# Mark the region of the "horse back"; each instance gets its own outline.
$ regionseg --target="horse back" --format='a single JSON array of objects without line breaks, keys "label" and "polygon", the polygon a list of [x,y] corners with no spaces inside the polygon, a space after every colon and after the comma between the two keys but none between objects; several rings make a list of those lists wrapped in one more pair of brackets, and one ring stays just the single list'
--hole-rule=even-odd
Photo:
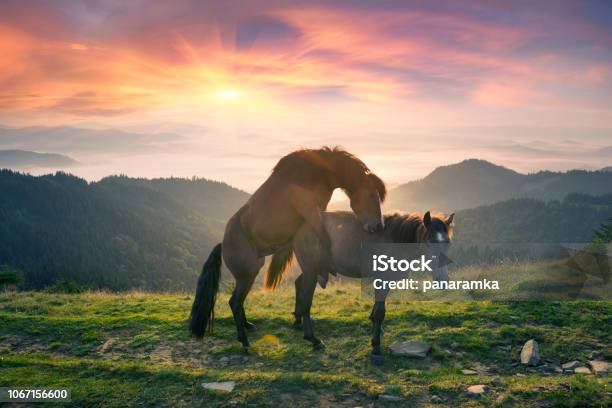
[{"label": "horse back", "polygon": [[254,245],[261,250],[272,249],[289,241],[304,223],[304,219],[297,209],[296,204],[307,205],[319,211],[324,210],[331,197],[332,191],[323,184],[311,188],[294,183],[273,173],[249,199],[241,210],[241,219],[243,227],[247,231]]},{"label": "horse back", "polygon": [[[334,271],[344,276],[356,278],[361,277],[361,248],[367,243],[387,242],[386,237],[381,233],[369,233],[364,230],[361,224],[352,212],[340,211],[336,212],[323,212],[324,226],[329,235],[331,243],[331,251]],[[309,226],[303,225],[294,238],[294,250],[299,263],[305,273],[308,269],[317,267],[319,261],[320,251],[319,243],[314,232]]]}]

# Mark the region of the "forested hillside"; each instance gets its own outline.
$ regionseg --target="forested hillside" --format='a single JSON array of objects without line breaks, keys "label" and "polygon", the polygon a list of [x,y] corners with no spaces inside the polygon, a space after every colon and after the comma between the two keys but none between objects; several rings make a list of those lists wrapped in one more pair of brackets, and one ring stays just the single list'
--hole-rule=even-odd
[{"label": "forested hillside", "polygon": [[[112,177],[90,184],[79,178],[62,173],[38,177],[2,170],[0,174],[0,264],[8,264],[20,269],[24,275],[26,287],[41,288],[63,278],[71,279],[84,286],[123,289],[137,287],[147,289],[164,289],[192,287],[199,269],[212,246],[221,239],[226,215],[245,201],[249,195],[224,184],[205,180],[174,180],[175,188],[164,189],[164,182],[133,180],[123,177]],[[195,206],[187,205],[199,194],[206,198],[206,204]],[[153,189],[157,182],[161,187]]]},{"label": "forested hillside", "polygon": [[[23,271],[23,288],[43,288],[63,279],[73,280],[80,286],[96,288],[124,289],[135,288],[154,290],[177,289],[192,289],[200,269],[213,245],[220,241],[226,221],[248,198],[248,194],[222,183],[201,179],[134,179],[123,176],[111,176],[93,184],[64,173],[37,177],[4,170],[0,174],[0,264]],[[612,194],[597,196],[574,193],[561,200],[541,201],[534,199],[514,199],[457,212],[455,243],[583,242],[591,240],[596,232],[612,215]],[[501,174],[498,178],[512,184],[512,178]],[[488,193],[492,198],[495,185],[488,185]],[[434,203],[422,209],[437,209]]]},{"label": "forested hillside", "polygon": [[513,199],[491,205],[474,208],[457,212],[456,218],[455,241],[465,243],[535,243],[588,242],[592,240],[596,232],[612,215],[612,194],[600,196],[592,196],[584,194],[571,193],[563,201],[554,200],[547,202],[531,199]]}]

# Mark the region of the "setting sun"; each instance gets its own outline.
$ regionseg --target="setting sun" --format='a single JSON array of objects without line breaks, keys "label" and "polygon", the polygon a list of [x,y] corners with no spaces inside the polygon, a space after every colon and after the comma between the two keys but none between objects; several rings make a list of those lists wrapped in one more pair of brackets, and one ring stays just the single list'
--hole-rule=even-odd
[{"label": "setting sun", "polygon": [[238,99],[240,95],[239,94],[236,90],[232,89],[225,89],[218,92],[218,97],[223,100],[226,101],[232,101]]}]

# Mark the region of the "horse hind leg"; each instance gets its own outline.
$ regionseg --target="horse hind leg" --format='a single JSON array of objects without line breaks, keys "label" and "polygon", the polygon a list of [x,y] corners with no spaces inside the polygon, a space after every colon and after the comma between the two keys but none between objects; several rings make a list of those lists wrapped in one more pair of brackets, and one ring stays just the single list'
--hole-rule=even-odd
[{"label": "horse hind leg", "polygon": [[301,292],[303,277],[301,273],[295,281],[295,291],[296,295],[294,316],[295,320],[292,326],[296,329],[302,329],[302,302],[303,304]]},{"label": "horse hind leg", "polygon": [[254,277],[249,277],[246,279],[236,279],[236,286],[229,301],[229,303],[237,330],[237,340],[242,343],[244,348],[247,353],[250,346],[247,334],[247,322],[244,307],[244,302],[250,290],[254,280]]},{"label": "horse hind leg", "polygon": [[223,252],[225,264],[235,278],[236,284],[229,302],[237,330],[237,337],[247,352],[250,345],[247,334],[247,329],[254,326],[247,321],[244,306],[244,302],[263,263],[263,259],[258,257],[257,251],[250,244],[240,224],[239,218],[232,218],[228,223],[223,244]]},{"label": "horse hind leg", "polygon": [[243,324],[247,331],[251,332],[256,330],[256,325],[249,321],[248,320],[243,306],[241,311],[242,315]]}]

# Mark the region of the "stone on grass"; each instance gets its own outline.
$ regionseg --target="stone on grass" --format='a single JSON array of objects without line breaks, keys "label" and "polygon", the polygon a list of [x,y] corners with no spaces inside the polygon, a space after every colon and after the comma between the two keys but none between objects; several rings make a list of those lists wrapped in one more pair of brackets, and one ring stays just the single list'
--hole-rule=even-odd
[{"label": "stone on grass", "polygon": [[432,395],[430,398],[430,401],[435,404],[439,404],[443,402],[443,399],[440,397],[436,395]]},{"label": "stone on grass", "polygon": [[398,402],[403,400],[403,398],[398,396],[385,394],[380,394],[378,397],[379,400],[389,402]]},{"label": "stone on grass", "polygon": [[579,374],[591,374],[591,371],[586,367],[577,367],[574,369],[574,373]]},{"label": "stone on grass", "polygon": [[487,386],[482,384],[477,384],[479,385],[473,385],[468,387],[466,391],[467,391],[468,395],[473,396],[477,396],[475,397],[481,396],[487,393],[488,392],[488,388]]},{"label": "stone on grass", "polygon": [[580,363],[577,361],[575,360],[564,364],[563,363],[561,368],[564,370],[572,370],[579,366]]},{"label": "stone on grass", "polygon": [[233,381],[228,381],[224,382],[218,382],[202,383],[203,388],[210,390],[230,393],[234,390],[235,386],[235,382]]},{"label": "stone on grass", "polygon": [[498,376],[491,381],[491,385],[496,386],[500,386],[504,385],[502,381]]},{"label": "stone on grass", "polygon": [[395,341],[390,347],[392,353],[396,355],[418,358],[425,358],[431,349],[430,345],[424,342],[416,341]]},{"label": "stone on grass", "polygon": [[598,375],[596,376],[606,377],[608,376],[608,372],[611,367],[610,368],[610,363],[609,363],[605,361],[593,360],[588,362],[594,374]]},{"label": "stone on grass", "polygon": [[464,369],[460,371],[463,373],[461,374],[468,375],[474,375],[478,374],[478,372],[474,370],[468,369]]},{"label": "stone on grass", "polygon": [[524,345],[521,351],[520,357],[522,365],[536,366],[540,361],[539,348],[538,343],[533,339],[529,339]]}]

